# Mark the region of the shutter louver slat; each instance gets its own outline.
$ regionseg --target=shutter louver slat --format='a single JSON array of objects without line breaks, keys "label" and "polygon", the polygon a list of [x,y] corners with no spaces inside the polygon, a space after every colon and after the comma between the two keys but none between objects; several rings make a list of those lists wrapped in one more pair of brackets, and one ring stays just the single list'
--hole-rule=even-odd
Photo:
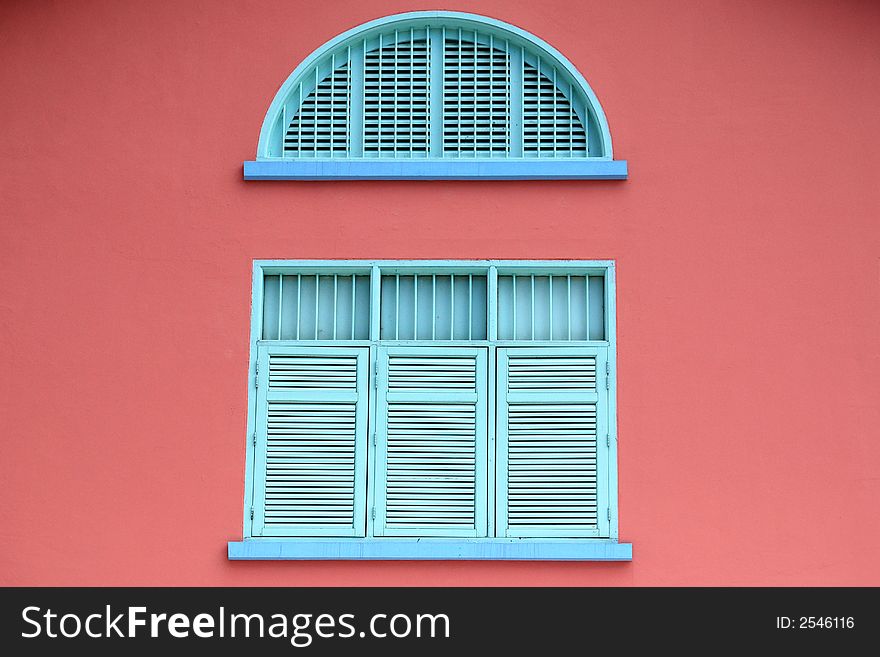
[{"label": "shutter louver slat", "polygon": [[447,157],[469,157],[506,156],[510,149],[510,57],[507,51],[494,46],[494,40],[487,45],[476,42],[477,35],[459,32],[445,35],[443,54],[443,155]]},{"label": "shutter louver slat", "polygon": [[523,68],[523,151],[525,156],[540,157],[587,157],[587,135],[585,127],[570,101],[554,80],[556,75],[555,69],[547,70],[539,60],[536,66],[524,61]]},{"label": "shutter louver slat", "polygon": [[366,156],[395,157],[426,156],[429,150],[429,101],[430,93],[429,46],[426,39],[412,39],[408,30],[404,35],[394,33],[380,37],[378,47],[367,52],[364,59],[364,121],[363,149]]},{"label": "shutter louver slat", "polygon": [[568,536],[598,536],[605,528],[600,515],[605,512],[606,497],[599,465],[604,442],[598,439],[607,426],[607,399],[597,373],[604,367],[604,352],[600,349],[510,349],[499,350],[498,368],[499,470],[500,523],[505,536],[515,537]]},{"label": "shutter louver slat", "polygon": [[366,427],[366,349],[307,349],[262,347],[261,358],[265,372],[258,390],[258,411],[263,422],[258,433],[258,472],[255,525],[263,536],[364,536],[364,507]]},{"label": "shutter louver slat", "polygon": [[283,152],[285,156],[299,157],[304,156],[321,157],[344,156],[348,155],[349,129],[350,68],[347,62],[330,71],[302,101],[295,115],[291,118],[284,135]]},{"label": "shutter louver slat", "polygon": [[380,352],[383,383],[379,399],[379,434],[377,506],[378,514],[376,530],[378,535],[399,536],[485,536],[486,502],[486,395],[485,386],[486,351],[478,349],[386,348]]}]

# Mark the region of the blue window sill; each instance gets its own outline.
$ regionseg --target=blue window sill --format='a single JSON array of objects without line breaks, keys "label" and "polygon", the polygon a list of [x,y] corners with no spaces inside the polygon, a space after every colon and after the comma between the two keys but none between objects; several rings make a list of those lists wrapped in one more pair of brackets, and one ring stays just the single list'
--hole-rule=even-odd
[{"label": "blue window sill", "polygon": [[557,160],[547,159],[475,160],[432,160],[420,159],[400,160],[336,159],[262,160],[244,162],[244,180],[530,180],[622,180],[627,178],[627,162],[623,160],[587,160],[581,159]]},{"label": "blue window sill", "polygon": [[541,539],[340,539],[334,540],[300,538],[296,539],[252,539],[228,543],[228,560],[536,560],[559,561],[632,561],[632,544],[606,540],[567,539],[563,540]]}]

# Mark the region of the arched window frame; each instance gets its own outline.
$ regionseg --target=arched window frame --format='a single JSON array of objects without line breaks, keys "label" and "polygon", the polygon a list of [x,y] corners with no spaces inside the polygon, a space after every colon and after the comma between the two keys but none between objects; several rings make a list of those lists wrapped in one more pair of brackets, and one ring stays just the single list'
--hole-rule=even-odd
[{"label": "arched window frame", "polygon": [[[572,63],[554,48],[534,35],[501,21],[477,15],[457,12],[432,11],[399,14],[377,19],[349,30],[324,44],[307,57],[286,80],[275,96],[262,125],[256,160],[244,162],[244,176],[246,180],[427,179],[626,179],[627,161],[614,159],[610,132],[605,114],[594,92]],[[477,43],[498,45],[503,42],[510,55],[511,71],[525,64],[548,66],[554,73],[556,87],[572,105],[587,132],[587,152],[576,156],[537,152],[530,156],[524,153],[522,135],[522,86],[512,82],[510,100],[511,142],[509,152],[468,156],[466,152],[451,157],[438,148],[442,135],[441,121],[433,118],[429,124],[430,146],[424,154],[399,156],[365,154],[362,141],[363,132],[350,126],[363,120],[363,102],[351,102],[347,109],[346,152],[292,156],[283,153],[282,145],[289,118],[316,85],[338,66],[337,61],[356,61],[383,35],[404,33],[427,38],[429,29],[434,36],[450,32],[475,35]],[[362,84],[360,67],[352,67],[350,78],[352,87]],[[432,112],[436,111],[438,99],[431,98]]]}]

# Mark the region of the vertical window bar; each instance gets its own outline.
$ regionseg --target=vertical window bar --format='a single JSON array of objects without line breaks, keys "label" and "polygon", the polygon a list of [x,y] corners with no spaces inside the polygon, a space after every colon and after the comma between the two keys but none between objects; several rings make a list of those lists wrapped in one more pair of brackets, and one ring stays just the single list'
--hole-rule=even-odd
[{"label": "vertical window bar", "polygon": [[530,276],[531,292],[531,340],[535,341],[535,277],[533,274]]},{"label": "vertical window bar", "polygon": [[556,155],[557,149],[557,92],[557,88],[556,84],[557,80],[557,74],[555,66],[553,69],[553,90],[552,88],[553,96],[553,154]]},{"label": "vertical window bar", "polygon": [[432,302],[431,325],[431,336],[432,340],[436,339],[436,321],[437,317],[436,312],[436,275],[432,275]]},{"label": "vertical window bar", "polygon": [[357,276],[354,274],[352,274],[351,289],[351,339],[354,340],[355,338],[356,316],[356,280]]},{"label": "vertical window bar", "polygon": [[478,46],[477,42],[478,38],[476,30],[474,33],[474,38],[472,54],[473,56],[473,79],[472,83],[473,93],[473,114],[472,127],[473,133],[472,142],[473,156],[476,157],[478,150],[478,140],[477,136],[479,123],[478,122],[478,80],[479,76],[478,65]]},{"label": "vertical window bar", "polygon": [[378,96],[376,114],[376,126],[377,156],[382,157],[384,115],[383,100],[383,40],[381,32],[378,37]]},{"label": "vertical window bar", "polygon": [[297,155],[301,155],[302,149],[302,128],[303,110],[302,81],[298,85],[298,91],[299,101],[297,115],[298,130],[297,133]]},{"label": "vertical window bar", "polygon": [[315,87],[312,96],[314,100],[313,104],[314,108],[312,119],[312,134],[313,146],[312,153],[313,157],[318,157],[318,150],[319,146],[318,137],[318,95],[320,81],[319,78],[319,66],[315,65]]},{"label": "vertical window bar", "polygon": [[[575,107],[574,102],[573,87],[572,83],[569,83],[569,103],[568,122],[567,126],[568,132],[568,142],[570,154],[572,157],[574,154],[574,109]],[[586,130],[586,123],[585,128]]]},{"label": "vertical window bar", "polygon": [[296,330],[295,334],[296,336],[296,340],[300,340],[300,327],[302,315],[301,310],[301,283],[302,275],[297,274],[297,313]]},{"label": "vertical window bar", "polygon": [[536,86],[536,137],[537,157],[541,158],[543,127],[542,104],[542,87],[543,87],[541,75],[541,61],[540,56],[536,56],[537,69]]},{"label": "vertical window bar", "polygon": [[585,320],[586,334],[585,339],[590,340],[590,305],[589,282],[589,277],[586,273],[584,276],[585,298],[584,300],[585,304]]},{"label": "vertical window bar", "polygon": [[315,274],[315,284],[316,288],[315,293],[315,307],[314,338],[316,340],[318,339],[319,331],[319,308],[320,286],[319,274]]},{"label": "vertical window bar", "polygon": [[413,139],[415,127],[415,117],[414,113],[415,103],[415,74],[416,70],[415,63],[414,38],[414,28],[410,28],[410,59],[409,82],[409,155],[412,159],[414,155],[414,144]]},{"label": "vertical window bar", "polygon": [[337,302],[338,280],[338,275],[334,273],[333,282],[333,340],[337,339],[338,309]]},{"label": "vertical window bar", "polygon": [[463,138],[461,133],[462,117],[462,109],[464,101],[464,96],[461,92],[461,83],[462,85],[461,73],[464,66],[464,55],[461,48],[461,37],[462,35],[461,28],[458,28],[458,87],[457,91],[458,95],[458,102],[456,116],[456,136],[458,139],[458,153],[460,156],[465,147],[461,142]]},{"label": "vertical window bar", "polygon": [[450,273],[450,340],[455,340],[455,325],[454,321],[455,315],[455,275]]},{"label": "vertical window bar", "polygon": [[[352,86],[352,67],[351,46],[347,46],[347,56],[346,65],[347,69],[346,90],[346,115],[347,119],[345,123],[346,137],[346,154],[350,156],[352,151],[351,138],[351,118],[352,114],[351,110]],[[354,333],[352,330],[352,340],[354,337]]]},{"label": "vertical window bar", "polygon": [[395,311],[396,315],[395,328],[395,340],[399,339],[399,329],[401,317],[400,316],[400,276],[398,273],[395,277]]},{"label": "vertical window bar", "polygon": [[328,136],[329,140],[330,158],[334,157],[335,145],[335,103],[336,81],[335,53],[331,55],[330,88],[330,124]]},{"label": "vertical window bar", "polygon": [[393,86],[392,90],[393,98],[393,132],[392,137],[393,155],[396,159],[398,150],[398,101],[399,91],[398,87],[400,74],[400,66],[398,61],[399,43],[399,32],[395,29],[394,34],[393,61],[394,65],[393,74]]},{"label": "vertical window bar", "polygon": [[571,326],[572,322],[571,317],[571,275],[567,275],[566,278],[567,289],[566,293],[567,309],[567,338],[570,342],[571,338]]},{"label": "vertical window bar", "polygon": [[517,291],[516,287],[517,283],[516,281],[517,277],[515,273],[511,276],[512,280],[512,284],[513,296],[512,305],[513,327],[512,339],[516,340],[517,336]]},{"label": "vertical window bar", "polygon": [[362,63],[361,61],[362,70],[361,77],[360,102],[362,106],[361,113],[361,156],[366,156],[366,102],[367,80],[367,40],[365,37],[362,42]]},{"label": "vertical window bar", "polygon": [[283,309],[283,297],[282,293],[283,287],[283,280],[284,276],[283,273],[279,273],[279,280],[278,303],[278,339],[281,340],[282,338],[282,327]]},{"label": "vertical window bar", "polygon": [[520,47],[520,81],[522,90],[521,95],[523,109],[522,116],[520,123],[520,142],[522,146],[522,150],[525,151],[526,147],[525,142],[525,93],[526,93],[525,86],[525,51],[524,47]]},{"label": "vertical window bar", "polygon": [[418,339],[418,274],[414,274],[414,330],[413,339]]},{"label": "vertical window bar", "polygon": [[488,87],[489,101],[489,151],[488,153],[490,157],[494,155],[495,139],[494,107],[495,99],[495,81],[494,60],[495,56],[494,51],[494,38],[492,34],[489,35],[489,83]]},{"label": "vertical window bar", "polygon": [[553,338],[553,281],[554,277],[552,274],[548,277],[549,279],[549,338],[552,342]]},{"label": "vertical window bar", "polygon": [[472,293],[473,287],[473,275],[469,273],[468,278],[468,340],[472,340],[472,324],[474,312],[473,311],[473,297]]}]

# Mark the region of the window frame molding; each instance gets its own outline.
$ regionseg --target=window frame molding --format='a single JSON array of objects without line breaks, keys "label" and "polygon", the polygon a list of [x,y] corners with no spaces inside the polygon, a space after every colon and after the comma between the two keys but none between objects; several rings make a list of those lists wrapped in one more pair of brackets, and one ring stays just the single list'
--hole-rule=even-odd
[{"label": "window frame molding", "polygon": [[[632,560],[632,544],[618,542],[618,472],[616,282],[614,260],[354,260],[253,260],[248,376],[247,429],[242,541],[228,541],[229,560],[281,559],[286,560],[369,559],[418,560],[456,559],[525,560],[593,560],[626,561]],[[266,342],[276,346],[317,347],[369,347],[369,362],[375,362],[380,346],[487,347],[490,390],[496,386],[495,349],[506,347],[607,347],[608,377],[608,449],[609,533],[607,538],[515,538],[491,537],[495,532],[495,479],[489,481],[488,538],[439,537],[431,538],[375,536],[370,512],[366,514],[367,538],[287,537],[265,537],[252,535],[256,452],[254,440],[258,427],[256,378],[259,350]],[[283,274],[370,274],[370,334],[368,340],[262,340],[264,276]],[[381,275],[394,274],[478,274],[487,276],[487,339],[474,340],[380,340]],[[600,275],[604,276],[605,340],[497,340],[498,276],[511,274],[558,275]],[[489,451],[489,473],[495,472],[495,403],[490,394],[488,413]],[[376,390],[376,370],[369,366],[368,391]],[[374,500],[375,476],[368,481],[367,501]],[[369,416],[375,418],[377,397],[371,393]],[[369,449],[367,471],[373,472],[375,449]]]},{"label": "window frame molding", "polygon": [[[611,136],[606,116],[596,95],[584,77],[564,55],[544,40],[520,28],[499,20],[475,14],[451,11],[415,11],[385,16],[354,27],[326,42],[308,55],[292,72],[278,90],[263,120],[255,160],[244,162],[244,180],[426,180],[514,180],[537,179],[623,180],[628,177],[627,160],[614,160]],[[459,24],[509,37],[538,51],[567,75],[587,101],[585,111],[597,126],[602,155],[570,158],[512,156],[505,158],[444,158],[320,157],[290,158],[270,156],[273,133],[289,96],[310,69],[347,42],[384,29],[394,29],[395,24],[406,24],[415,21],[432,25]]]}]

